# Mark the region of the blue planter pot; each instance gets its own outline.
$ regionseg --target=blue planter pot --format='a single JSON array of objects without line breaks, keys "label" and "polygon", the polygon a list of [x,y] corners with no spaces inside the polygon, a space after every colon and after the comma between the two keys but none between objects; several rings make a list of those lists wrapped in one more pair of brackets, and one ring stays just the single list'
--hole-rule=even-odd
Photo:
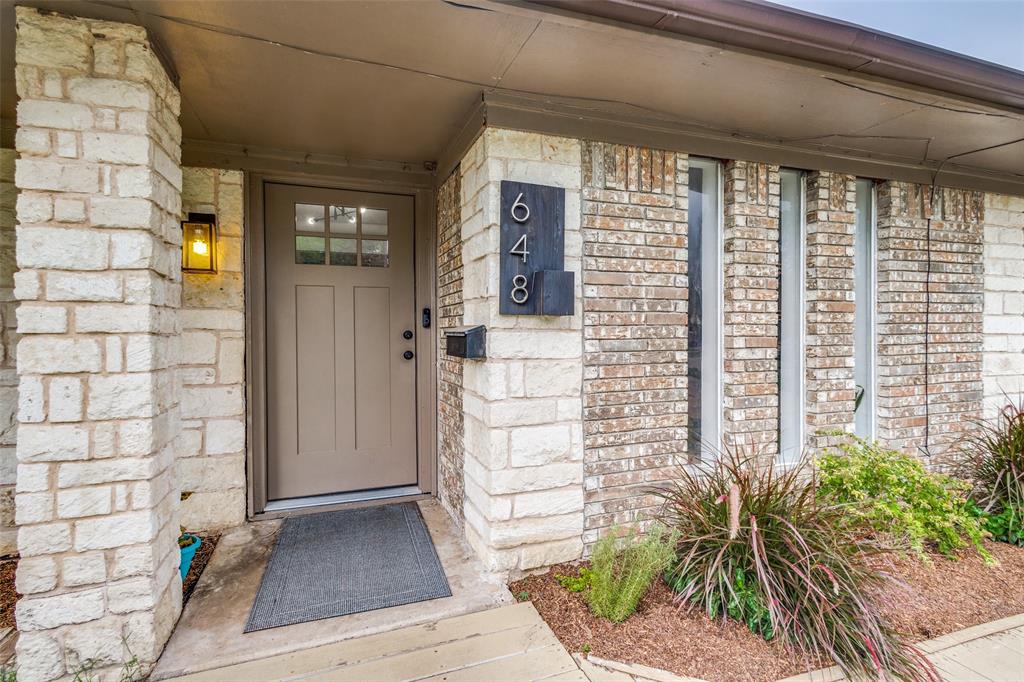
[{"label": "blue planter pot", "polygon": [[201,538],[192,534],[185,534],[186,537],[194,538],[195,541],[189,546],[180,548],[180,574],[183,581],[189,570],[197,550],[201,545]]}]

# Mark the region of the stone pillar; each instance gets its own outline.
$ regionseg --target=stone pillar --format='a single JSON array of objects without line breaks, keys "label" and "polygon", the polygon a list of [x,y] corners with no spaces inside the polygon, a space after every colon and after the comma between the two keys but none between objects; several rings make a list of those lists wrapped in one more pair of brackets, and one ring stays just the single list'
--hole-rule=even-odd
[{"label": "stone pillar", "polygon": [[[487,325],[487,359],[465,362],[463,399],[465,415],[464,509],[466,537],[489,569],[514,573],[582,556],[583,508],[583,458],[581,406],[582,358],[582,308],[580,292],[580,144],[577,140],[488,128],[467,153],[461,164],[463,290],[465,324]],[[508,293],[498,290],[500,184],[501,179],[565,187],[565,268],[576,272],[575,314],[569,318],[499,315],[499,297]]]},{"label": "stone pillar", "polygon": [[983,193],[942,188],[934,192],[930,187],[890,180],[878,187],[878,439],[889,446],[915,454],[922,445],[933,455],[939,454],[947,443],[981,414],[984,276],[982,262],[984,210]]},{"label": "stone pillar", "polygon": [[670,478],[676,465],[687,462],[687,241],[688,159],[685,154],[598,142],[583,142],[584,321],[585,539],[588,547],[615,526],[641,525],[656,514],[662,501],[651,493],[651,487]]},{"label": "stone pillar", "polygon": [[809,175],[806,182],[806,353],[806,417],[808,446],[815,452],[841,440],[821,433],[838,430],[853,431],[856,388],[854,374],[854,255],[856,180],[854,176],[828,172],[816,172]]},{"label": "stone pillar", "polygon": [[17,11],[16,74],[19,97],[15,185],[19,188],[16,293],[20,300],[18,362],[20,400],[16,508],[21,559],[17,575],[19,641],[17,647],[18,678],[24,682],[76,675],[90,664],[95,674],[114,675],[135,655],[144,670],[156,659],[181,609],[181,583],[178,573],[178,486],[174,477],[175,441],[180,429],[175,371],[180,294],[180,160],[179,95],[149,46],[144,28],[61,16],[20,7]]},{"label": "stone pillar", "polygon": [[724,318],[723,398],[724,404],[723,442],[745,453],[754,454],[768,462],[773,462],[778,450],[779,422],[779,336],[780,190],[779,167],[760,163],[731,161],[725,165],[723,254]]},{"label": "stone pillar", "polygon": [[984,385],[986,416],[990,416],[1007,404],[1007,396],[1024,396],[1024,266],[1024,198],[990,193],[985,195],[984,256]]}]

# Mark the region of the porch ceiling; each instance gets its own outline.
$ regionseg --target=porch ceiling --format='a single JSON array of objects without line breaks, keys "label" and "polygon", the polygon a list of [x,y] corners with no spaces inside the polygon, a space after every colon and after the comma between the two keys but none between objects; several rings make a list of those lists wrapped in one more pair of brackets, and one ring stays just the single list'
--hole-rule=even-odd
[{"label": "porch ceiling", "polygon": [[[1024,189],[1024,111],[908,87],[833,66],[824,66],[581,16],[525,3],[507,4],[480,0],[400,2],[263,2],[243,0],[105,0],[101,2],[18,2],[68,13],[146,25],[181,77],[183,133],[190,147],[206,142],[408,164],[411,170],[441,158],[485,93],[516,97],[519,106],[569,106],[579,116],[624,117],[641,126],[683,129],[693,134],[799,149],[836,158],[872,159],[905,167],[951,170]],[[14,120],[13,45],[15,0],[0,0],[3,119]]]}]

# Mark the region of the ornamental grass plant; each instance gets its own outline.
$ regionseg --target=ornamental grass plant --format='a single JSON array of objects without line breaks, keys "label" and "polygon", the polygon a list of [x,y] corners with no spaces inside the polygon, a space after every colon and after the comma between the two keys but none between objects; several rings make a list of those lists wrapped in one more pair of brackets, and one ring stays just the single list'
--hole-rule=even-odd
[{"label": "ornamental grass plant", "polygon": [[977,507],[977,514],[995,539],[1016,544],[1024,544],[1024,443],[1024,395],[1014,399],[1006,395],[1006,403],[993,418],[976,420],[955,445],[952,450],[954,457],[952,468],[958,476],[970,482],[970,497]]},{"label": "ornamental grass plant", "polygon": [[848,509],[819,497],[813,470],[807,459],[789,468],[758,465],[758,458],[727,449],[708,461],[680,470],[678,475],[658,491],[664,500],[663,523],[677,533],[676,560],[664,575],[681,605],[704,610],[710,617],[738,617],[763,636],[780,639],[811,664],[821,656],[830,657],[848,677],[895,678],[916,681],[939,680],[936,670],[918,650],[903,641],[882,616],[878,604],[885,578],[868,563],[869,556],[888,550],[856,523],[850,523]]}]

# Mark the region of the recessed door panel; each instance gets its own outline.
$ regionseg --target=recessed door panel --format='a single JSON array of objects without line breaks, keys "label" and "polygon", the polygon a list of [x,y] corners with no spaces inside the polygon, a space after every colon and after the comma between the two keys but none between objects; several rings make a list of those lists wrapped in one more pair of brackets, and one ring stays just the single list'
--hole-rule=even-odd
[{"label": "recessed door panel", "polygon": [[267,490],[269,501],[417,484],[417,458],[415,420],[415,339],[413,237],[413,202],[411,197],[267,183],[265,188],[267,263]]}]

